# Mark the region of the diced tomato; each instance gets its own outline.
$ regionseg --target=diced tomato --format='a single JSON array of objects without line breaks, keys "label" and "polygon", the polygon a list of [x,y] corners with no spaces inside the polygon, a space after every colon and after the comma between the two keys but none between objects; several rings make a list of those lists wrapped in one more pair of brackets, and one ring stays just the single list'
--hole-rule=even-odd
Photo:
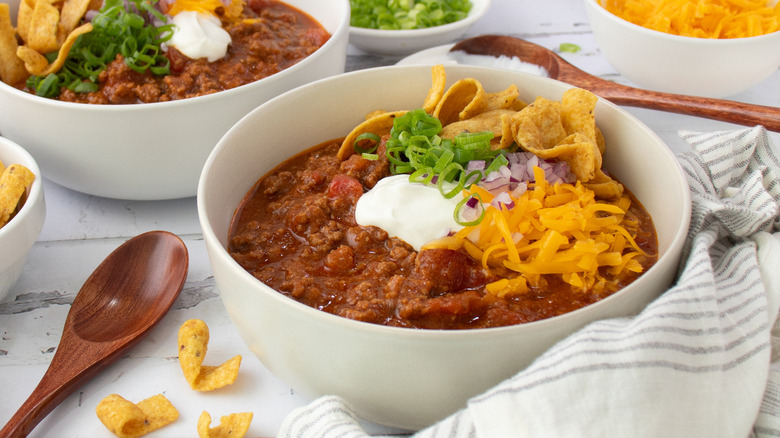
[{"label": "diced tomato", "polygon": [[356,179],[350,176],[343,174],[336,174],[333,178],[329,186],[328,195],[331,198],[343,198],[349,200],[354,203],[363,195],[363,188],[360,182]]},{"label": "diced tomato", "polygon": [[322,46],[327,42],[330,37],[330,34],[322,28],[309,28],[305,33],[304,38],[309,41],[313,45],[318,46]]}]

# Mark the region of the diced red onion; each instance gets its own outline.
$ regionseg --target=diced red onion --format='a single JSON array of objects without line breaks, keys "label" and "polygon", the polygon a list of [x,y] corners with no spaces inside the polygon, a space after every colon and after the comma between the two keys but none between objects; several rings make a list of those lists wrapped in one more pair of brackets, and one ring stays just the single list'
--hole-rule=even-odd
[{"label": "diced red onion", "polygon": [[483,160],[473,160],[469,162],[468,161],[466,169],[469,171],[476,170],[481,170],[479,171],[485,170],[486,166],[486,162]]},{"label": "diced red onion", "polygon": [[[533,167],[538,167],[544,170],[546,179],[550,184],[563,183],[572,183],[577,180],[570,171],[568,163],[561,161],[550,161],[540,158],[529,152],[517,152],[506,155],[509,164],[487,175],[481,180],[480,185],[495,196],[493,203],[496,207],[503,205],[510,209],[514,206],[510,196],[517,198],[527,191],[527,182],[534,182]],[[468,163],[467,170],[483,170],[485,166],[485,161],[473,161]],[[507,196],[508,200],[501,195]]]},{"label": "diced red onion", "polygon": [[514,202],[510,196],[509,193],[505,191],[495,196],[491,202],[492,206],[500,210],[502,209],[502,205],[507,210],[511,210],[515,206]]}]

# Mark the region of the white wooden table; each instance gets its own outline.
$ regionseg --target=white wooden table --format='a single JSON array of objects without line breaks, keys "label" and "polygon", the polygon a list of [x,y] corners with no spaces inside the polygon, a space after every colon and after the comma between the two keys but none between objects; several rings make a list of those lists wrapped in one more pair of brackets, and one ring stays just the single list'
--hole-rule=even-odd
[{"label": "white wooden table", "polygon": [[[115,392],[135,402],[158,393],[164,393],[180,411],[180,418],[174,423],[148,436],[157,437],[196,436],[196,423],[201,412],[207,409],[215,420],[231,412],[253,411],[254,417],[248,436],[273,436],[289,411],[310,401],[270,374],[244,345],[226,313],[216,290],[201,235],[194,198],[167,201],[139,202],[107,199],[84,195],[45,181],[44,187],[48,211],[43,231],[33,249],[21,279],[0,307],[0,426],[5,423],[31,392],[46,369],[59,340],[63,323],[72,301],[83,282],[108,253],[130,237],[154,229],[168,230],[180,236],[187,243],[190,259],[189,276],[181,295],[172,310],[142,343],[64,401],[34,431],[32,436],[81,437],[113,437],[96,418],[94,408],[104,396]],[[467,36],[492,33],[513,35],[552,49],[562,43],[573,43],[581,46],[581,51],[562,55],[571,63],[591,73],[621,83],[632,85],[615,72],[599,53],[580,0],[494,0],[490,12],[471,29]],[[206,363],[216,365],[238,353],[244,357],[239,378],[232,387],[210,393],[193,393],[184,381],[177,361],[176,336],[179,325],[191,317],[207,321],[212,332]],[[631,112],[661,136],[673,151],[678,152],[687,147],[677,134],[680,129],[703,130],[733,129],[738,126],[697,118],[629,108]],[[780,107],[780,74],[779,70],[769,79],[748,92],[731,98],[735,100]],[[346,70],[353,70],[396,63],[400,58],[373,56],[350,47]],[[367,423],[367,429],[377,434],[388,430]],[[780,146],[780,135],[772,133],[772,142]]]}]

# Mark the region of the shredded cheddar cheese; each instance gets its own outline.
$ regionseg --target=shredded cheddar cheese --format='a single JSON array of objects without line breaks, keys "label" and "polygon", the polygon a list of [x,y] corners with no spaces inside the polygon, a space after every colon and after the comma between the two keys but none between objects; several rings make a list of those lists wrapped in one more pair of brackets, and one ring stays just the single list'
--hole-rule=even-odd
[{"label": "shredded cheddar cheese", "polygon": [[217,8],[224,8],[224,4],[219,0],[175,0],[171,5],[170,9],[166,13],[171,16],[174,16],[180,12],[187,11],[193,11],[205,14],[217,16],[215,12]]},{"label": "shredded cheddar cheese", "polygon": [[600,4],[610,12],[630,22],[650,29],[672,34],[691,37],[720,39],[750,37],[772,33],[780,30],[780,1],[772,7],[767,0],[599,0]]},{"label": "shredded cheddar cheese", "polygon": [[486,268],[506,268],[519,274],[516,278],[503,279],[487,285],[487,290],[500,297],[523,293],[528,290],[528,285],[539,286],[543,275],[557,275],[576,290],[591,290],[598,292],[605,290],[607,282],[599,268],[613,276],[628,272],[642,272],[642,266],[637,258],[644,254],[634,240],[636,224],[625,216],[631,202],[627,194],[610,203],[597,200],[593,191],[578,182],[574,184],[562,183],[552,185],[545,181],[543,169],[536,167],[534,171],[536,182],[529,184],[529,189],[519,196],[513,196],[514,208],[498,208],[487,204],[494,198],[491,193],[475,185],[465,192],[465,197],[478,193],[486,207],[484,220],[477,225],[461,229],[453,237],[462,241],[462,247]]}]

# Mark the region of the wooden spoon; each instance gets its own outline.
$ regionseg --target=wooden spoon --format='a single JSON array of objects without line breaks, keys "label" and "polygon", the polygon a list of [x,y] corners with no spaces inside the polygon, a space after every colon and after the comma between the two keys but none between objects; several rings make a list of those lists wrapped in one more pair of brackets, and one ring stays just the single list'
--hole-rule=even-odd
[{"label": "wooden spoon", "polygon": [[75,298],[66,319],[61,340],[50,365],[40,382],[29,397],[0,432],[0,436],[5,438],[26,436],[55,407],[79,386],[122,355],[128,349],[137,343],[167,312],[183,287],[188,272],[188,253],[185,245],[176,235],[163,231],[152,231],[134,237],[113,251],[88,278]]},{"label": "wooden spoon", "polygon": [[590,91],[616,104],[696,116],[748,126],[762,125],[769,130],[780,132],[780,108],[749,104],[726,100],[673,94],[639,89],[615,83],[584,72],[566,61],[551,50],[518,38],[500,35],[483,35],[459,41],[449,51],[463,51],[470,54],[480,55],[516,57],[522,61],[540,66],[545,69],[550,77]]}]

